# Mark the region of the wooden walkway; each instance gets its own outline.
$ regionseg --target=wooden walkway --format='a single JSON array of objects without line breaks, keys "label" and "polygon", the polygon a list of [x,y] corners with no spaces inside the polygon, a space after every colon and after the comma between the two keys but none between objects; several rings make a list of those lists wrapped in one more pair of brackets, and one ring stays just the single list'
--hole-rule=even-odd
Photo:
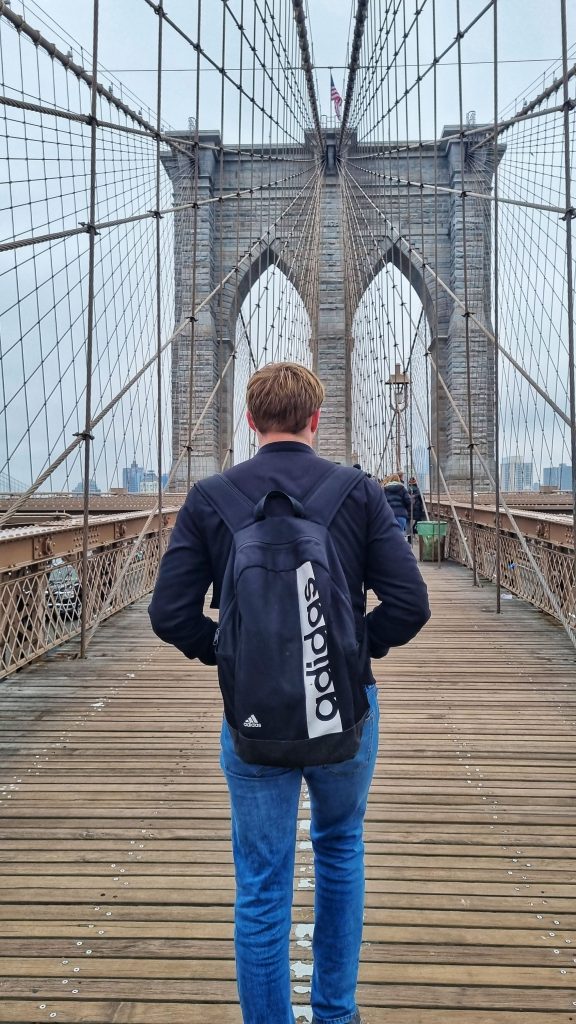
[{"label": "wooden walkway", "polygon": [[[87,662],[70,661],[59,653],[0,684],[1,739],[0,924],[0,1022],[138,1022],[142,1024],[238,1024],[232,940],[233,886],[226,793],[216,755],[221,708],[213,670],[189,663],[155,639],[142,602],[106,623],[94,639]],[[561,630],[544,616],[514,599],[504,600],[501,618],[494,613],[492,587],[474,591],[467,571],[450,565],[427,568],[435,617],[416,642],[377,664],[382,706],[381,749],[367,823],[367,911],[359,998],[366,1024],[571,1024],[576,1021],[575,764],[576,665],[574,652]],[[302,1022],[312,1019],[308,1004],[313,885],[304,798],[296,869],[293,960],[294,994]]]}]

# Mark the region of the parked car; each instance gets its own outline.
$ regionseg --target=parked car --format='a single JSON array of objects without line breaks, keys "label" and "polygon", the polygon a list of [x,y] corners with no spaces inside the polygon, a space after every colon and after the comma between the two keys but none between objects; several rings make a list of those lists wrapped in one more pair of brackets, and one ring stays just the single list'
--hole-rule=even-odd
[{"label": "parked car", "polygon": [[47,610],[56,612],[61,619],[69,620],[79,618],[81,614],[82,598],[80,580],[76,567],[59,558],[52,561],[53,567],[48,576],[48,585],[46,593]]}]

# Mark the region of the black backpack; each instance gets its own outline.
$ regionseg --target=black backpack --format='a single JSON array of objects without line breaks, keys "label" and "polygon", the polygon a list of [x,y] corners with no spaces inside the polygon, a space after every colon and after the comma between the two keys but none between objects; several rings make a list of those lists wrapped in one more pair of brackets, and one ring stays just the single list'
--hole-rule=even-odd
[{"label": "black backpack", "polygon": [[281,491],[270,491],[255,506],[225,475],[217,475],[196,485],[234,534],[221,592],[219,625],[214,642],[225,715],[238,755],[248,763],[298,767],[345,761],[357,753],[368,708],[364,682],[361,676],[361,647],[365,639],[357,634],[348,585],[328,528],[343,501],[364,476],[355,469],[334,466],[302,503]]}]

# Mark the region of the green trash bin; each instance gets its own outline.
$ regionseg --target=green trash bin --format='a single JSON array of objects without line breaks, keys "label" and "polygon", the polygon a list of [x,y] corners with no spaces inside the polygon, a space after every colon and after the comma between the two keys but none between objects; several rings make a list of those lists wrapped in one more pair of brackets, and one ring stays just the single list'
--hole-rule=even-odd
[{"label": "green trash bin", "polygon": [[440,559],[444,560],[446,556],[445,551],[446,546],[447,522],[425,521],[418,521],[419,557],[420,561],[426,561],[433,562],[438,560],[438,548],[440,545]]}]

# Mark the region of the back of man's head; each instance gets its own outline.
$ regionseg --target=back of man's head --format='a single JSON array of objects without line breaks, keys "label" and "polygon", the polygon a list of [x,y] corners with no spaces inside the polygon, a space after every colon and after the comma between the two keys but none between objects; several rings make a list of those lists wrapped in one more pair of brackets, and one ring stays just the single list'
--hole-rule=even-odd
[{"label": "back of man's head", "polygon": [[269,363],[254,373],[249,381],[247,391],[247,407],[257,429],[261,434],[276,432],[280,433],[297,434],[303,430],[313,413],[320,409],[325,395],[324,387],[316,375],[304,366],[296,363],[283,362],[281,363]]}]

